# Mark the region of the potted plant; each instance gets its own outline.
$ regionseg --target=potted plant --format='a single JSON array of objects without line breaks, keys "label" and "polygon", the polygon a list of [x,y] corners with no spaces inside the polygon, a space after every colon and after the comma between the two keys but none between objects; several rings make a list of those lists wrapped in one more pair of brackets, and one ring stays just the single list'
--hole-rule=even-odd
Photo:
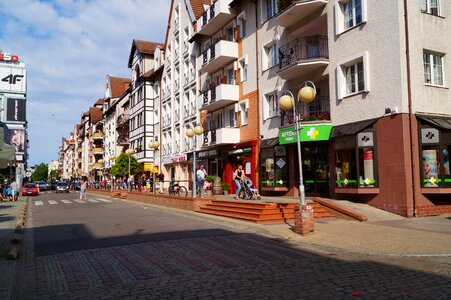
[{"label": "potted plant", "polygon": [[230,187],[229,183],[225,183],[227,182],[223,183],[222,184],[222,188],[224,195],[228,195],[229,189],[230,191]]},{"label": "potted plant", "polygon": [[216,178],[216,176],[211,175],[207,175],[205,181],[209,183],[206,186],[206,192],[207,196],[212,196],[212,191],[213,183],[215,182]]}]

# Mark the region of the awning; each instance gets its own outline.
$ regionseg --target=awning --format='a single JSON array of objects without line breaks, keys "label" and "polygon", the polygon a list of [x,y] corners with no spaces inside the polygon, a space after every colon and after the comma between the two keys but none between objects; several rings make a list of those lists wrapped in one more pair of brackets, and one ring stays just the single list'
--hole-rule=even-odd
[{"label": "awning", "polygon": [[261,148],[271,148],[277,145],[279,141],[279,138],[278,137],[274,138],[261,140],[260,147]]},{"label": "awning", "polygon": [[378,119],[376,118],[374,119],[366,120],[347,124],[333,127],[333,131],[332,132],[331,137],[336,137],[348,135],[353,135],[361,131],[375,123]]},{"label": "awning", "polygon": [[440,116],[422,115],[416,115],[417,117],[418,118],[431,124],[437,127],[439,127],[445,129],[451,129],[451,117]]}]

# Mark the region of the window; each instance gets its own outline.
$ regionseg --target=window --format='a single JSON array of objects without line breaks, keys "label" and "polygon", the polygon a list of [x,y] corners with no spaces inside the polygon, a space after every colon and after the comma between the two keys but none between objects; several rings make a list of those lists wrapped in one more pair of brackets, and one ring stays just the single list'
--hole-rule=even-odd
[{"label": "window", "polygon": [[265,95],[265,104],[264,119],[266,119],[274,117],[279,116],[280,111],[279,110],[279,99],[278,92],[273,92]]},{"label": "window", "polygon": [[286,146],[281,145],[270,148],[263,148],[261,151],[260,165],[261,187],[288,187],[289,177],[288,170],[289,166],[288,162]]},{"label": "window", "polygon": [[226,112],[226,127],[235,127],[236,125],[235,114],[235,110],[233,109],[231,109]]},{"label": "window", "polygon": [[422,0],[422,12],[438,16],[440,15],[440,4],[439,0]]},{"label": "window", "polygon": [[273,16],[277,14],[277,1],[275,0],[265,0],[266,12],[266,18],[267,20],[273,17]]},{"label": "window", "polygon": [[247,100],[240,102],[240,106],[241,118],[241,126],[249,124],[248,123],[248,100]]},{"label": "window", "polygon": [[338,96],[337,94],[338,99],[343,99],[344,97],[351,96],[355,94],[365,92],[369,92],[369,62],[368,53],[364,52],[345,59],[339,62],[339,67],[337,70],[337,84],[338,88],[337,90]]},{"label": "window", "polygon": [[240,31],[240,37],[242,38],[246,36],[246,20],[245,15],[243,12],[238,18],[238,23]]},{"label": "window", "polygon": [[236,73],[234,68],[232,68],[227,70],[227,84],[234,85],[236,84]]},{"label": "window", "polygon": [[443,55],[425,51],[423,52],[424,74],[424,79],[426,84],[438,85],[443,86]]},{"label": "window", "polygon": [[263,67],[264,70],[272,67],[278,64],[278,59],[277,42],[276,44],[275,42],[264,47]]},{"label": "window", "polygon": [[340,34],[345,31],[349,29],[353,28],[366,22],[367,21],[366,14],[366,0],[337,0],[337,5],[339,6],[335,9],[336,15],[336,34]]},{"label": "window", "polygon": [[248,65],[247,62],[247,55],[246,57],[239,60],[240,76],[241,82],[243,82],[247,80]]}]

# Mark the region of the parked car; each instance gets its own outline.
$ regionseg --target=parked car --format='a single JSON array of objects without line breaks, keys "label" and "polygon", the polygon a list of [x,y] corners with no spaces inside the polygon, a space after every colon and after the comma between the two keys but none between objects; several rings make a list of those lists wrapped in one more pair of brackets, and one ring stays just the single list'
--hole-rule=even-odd
[{"label": "parked car", "polygon": [[22,196],[37,195],[39,194],[35,183],[26,183],[22,188]]},{"label": "parked car", "polygon": [[65,182],[59,182],[58,184],[57,182],[56,189],[56,193],[65,192],[69,193],[69,185]]},{"label": "parked car", "polygon": [[39,185],[40,192],[41,191],[45,191],[49,189],[47,188],[49,188],[47,183],[44,181],[38,181],[34,183]]}]

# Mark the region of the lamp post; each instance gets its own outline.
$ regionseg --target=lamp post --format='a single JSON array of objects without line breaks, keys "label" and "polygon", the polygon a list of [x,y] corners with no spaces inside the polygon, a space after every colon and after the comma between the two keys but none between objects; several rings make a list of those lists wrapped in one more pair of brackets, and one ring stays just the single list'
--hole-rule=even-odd
[{"label": "lamp post", "polygon": [[125,152],[128,156],[128,187],[130,191],[131,183],[131,179],[130,175],[131,177],[130,170],[130,164],[131,154],[132,156],[135,152],[135,150],[130,148],[125,151]]},{"label": "lamp post", "polygon": [[188,128],[186,131],[186,136],[189,138],[194,138],[193,161],[193,198],[197,198],[196,179],[196,156],[197,140],[196,136],[202,135],[204,131],[203,127],[199,124],[198,124],[193,128]]},{"label": "lamp post", "polygon": [[[154,162],[156,161],[155,156],[155,151],[159,149],[159,145],[160,145],[157,137],[155,137],[154,141],[150,142],[148,146],[150,146],[148,147],[154,151]],[[155,192],[155,188],[154,190],[155,184],[155,174],[153,170],[151,170],[153,179],[153,186],[151,188],[153,192]]]},{"label": "lamp post", "polygon": [[[306,209],[307,204],[305,198],[305,189],[303,181],[302,160],[301,152],[300,131],[300,112],[298,115],[296,112],[296,105],[295,100],[293,95],[290,91],[286,91],[284,95],[280,98],[279,102],[279,106],[282,110],[287,111],[292,109],[295,123],[297,142],[298,161],[299,179],[300,203],[300,215],[301,227],[303,227],[302,224],[306,225],[305,224],[305,219],[302,223],[303,216],[311,218],[311,230],[306,231],[313,231],[313,216],[309,216],[306,212],[307,208]],[[313,82],[307,80],[299,90],[297,96],[300,101],[307,104],[311,102],[315,99],[316,95],[316,88]],[[302,234],[308,233],[301,228],[300,230]]]}]

